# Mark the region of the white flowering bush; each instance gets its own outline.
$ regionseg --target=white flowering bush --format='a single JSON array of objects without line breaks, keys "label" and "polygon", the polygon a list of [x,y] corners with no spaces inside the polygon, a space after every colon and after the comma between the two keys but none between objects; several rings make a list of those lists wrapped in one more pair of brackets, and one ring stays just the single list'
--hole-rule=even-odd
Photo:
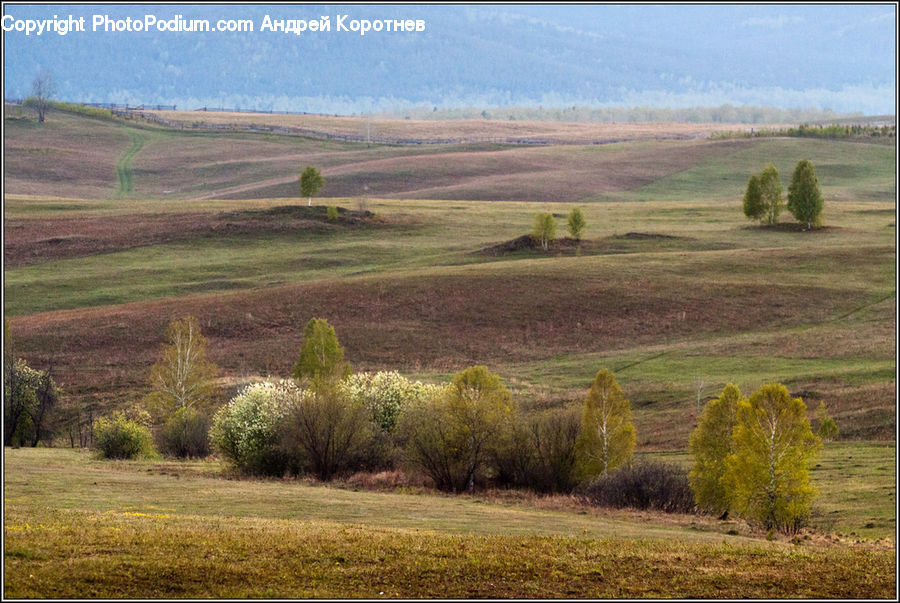
[{"label": "white flowering bush", "polygon": [[362,372],[352,375],[341,382],[340,387],[352,400],[360,404],[370,412],[373,420],[383,430],[389,432],[393,430],[397,417],[403,409],[411,404],[429,399],[437,395],[443,390],[442,386],[426,384],[418,381],[411,381],[395,371],[381,371],[373,374]]},{"label": "white flowering bush", "polygon": [[289,461],[280,449],[278,443],[280,425],[293,409],[303,401],[304,391],[293,382],[283,380],[276,383],[265,382],[249,385],[216,413],[210,432],[210,440],[216,451],[245,473],[275,475],[282,475]]}]

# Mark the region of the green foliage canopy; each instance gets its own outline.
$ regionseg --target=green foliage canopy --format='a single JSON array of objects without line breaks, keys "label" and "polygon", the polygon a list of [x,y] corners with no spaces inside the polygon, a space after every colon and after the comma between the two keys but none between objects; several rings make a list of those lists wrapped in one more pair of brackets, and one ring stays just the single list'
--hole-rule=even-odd
[{"label": "green foliage canopy", "polygon": [[585,478],[607,473],[612,468],[629,462],[632,456],[636,440],[636,433],[631,420],[630,403],[625,397],[612,372],[605,368],[597,373],[585,400],[580,432],[577,443],[581,473]]},{"label": "green foliage canopy", "polygon": [[824,203],[813,164],[807,160],[801,160],[795,167],[789,187],[788,200],[788,208],[798,222],[806,224],[807,229],[821,225],[821,214],[824,207]]},{"label": "green foliage canopy", "polygon": [[299,357],[293,368],[292,376],[299,381],[307,381],[314,386],[324,381],[339,380],[349,375],[351,371],[349,364],[344,361],[344,348],[340,346],[334,328],[328,323],[326,319],[312,318],[304,328],[304,339],[300,350]]},{"label": "green foliage canopy", "polygon": [[538,213],[535,217],[533,228],[531,234],[532,238],[541,244],[542,248],[546,250],[549,248],[549,243],[556,237],[556,223],[555,219],[551,213]]},{"label": "green foliage canopy", "polygon": [[743,200],[743,210],[746,217],[752,220],[762,220],[765,214],[765,207],[762,200],[762,195],[760,185],[759,176],[753,173],[748,180],[747,186]]},{"label": "green foliage canopy", "polygon": [[580,241],[586,224],[584,216],[580,208],[574,207],[570,212],[567,219],[567,228],[571,237],[577,241]]},{"label": "green foliage canopy", "polygon": [[325,181],[320,172],[315,168],[311,166],[306,166],[302,172],[299,180],[301,196],[308,197],[311,206],[311,197],[317,194],[324,185]]},{"label": "green foliage canopy", "polygon": [[787,533],[794,533],[807,522],[815,492],[809,482],[809,463],[821,446],[821,442],[812,432],[806,414],[806,407],[801,398],[791,398],[786,388],[780,384],[767,384],[748,398],[737,403],[737,419],[733,434],[733,453],[727,457],[725,480],[732,492],[732,504],[745,517],[759,521],[766,529],[775,529]]},{"label": "green foliage canopy", "polygon": [[730,504],[730,492],[723,480],[727,467],[726,459],[733,452],[732,437],[736,420],[737,404],[742,398],[739,388],[732,384],[728,384],[717,399],[709,401],[700,416],[698,425],[691,435],[689,447],[694,462],[689,477],[698,508],[718,514],[728,511]]},{"label": "green foliage canopy", "polygon": [[412,405],[399,417],[398,428],[400,438],[406,442],[407,459],[427,473],[440,490],[459,492],[473,488],[475,479],[483,473],[494,448],[505,446],[512,434],[515,423],[516,410],[510,393],[497,376],[491,373],[483,366],[473,366],[455,375],[451,384],[443,394],[421,403]]},{"label": "green foliage canopy", "polygon": [[759,177],[759,184],[761,200],[764,211],[762,218],[763,222],[768,225],[776,224],[780,215],[783,202],[782,196],[783,190],[778,171],[774,165],[770,163],[764,168]]}]

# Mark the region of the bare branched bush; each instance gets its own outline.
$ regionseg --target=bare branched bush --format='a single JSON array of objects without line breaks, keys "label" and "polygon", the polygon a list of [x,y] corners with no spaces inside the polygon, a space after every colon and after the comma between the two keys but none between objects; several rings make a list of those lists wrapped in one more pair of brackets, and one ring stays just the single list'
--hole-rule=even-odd
[{"label": "bare branched bush", "polygon": [[688,513],[694,510],[694,498],[688,478],[687,472],[675,466],[662,463],[645,463],[637,465],[623,467],[602,475],[582,486],[578,492],[587,502],[599,506],[622,508],[626,507],[644,510],[656,510],[668,513]]}]

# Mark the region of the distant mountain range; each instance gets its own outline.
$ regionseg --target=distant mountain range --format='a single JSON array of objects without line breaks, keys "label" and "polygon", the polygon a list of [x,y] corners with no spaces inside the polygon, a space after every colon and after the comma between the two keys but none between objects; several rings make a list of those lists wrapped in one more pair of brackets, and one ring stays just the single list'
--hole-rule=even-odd
[{"label": "distant mountain range", "polygon": [[[17,20],[86,17],[87,32],[26,34],[15,30],[4,32],[4,97],[17,99],[29,94],[33,77],[43,69],[54,75],[60,99],[69,101],[171,104],[187,109],[216,106],[350,114],[426,106],[442,109],[509,106],[633,106],[674,107],[734,105],[817,108],[872,114],[895,113],[896,9],[895,5],[723,5],[614,6],[482,5],[342,5],[335,6],[241,5],[4,5],[5,27]],[[253,20],[255,32],[92,32],[93,15],[142,19],[149,14],[159,19]],[[424,19],[425,32],[368,32],[336,31],[340,14],[345,20]],[[329,15],[331,31],[294,34],[259,30],[267,14],[272,19],[314,19]]]}]

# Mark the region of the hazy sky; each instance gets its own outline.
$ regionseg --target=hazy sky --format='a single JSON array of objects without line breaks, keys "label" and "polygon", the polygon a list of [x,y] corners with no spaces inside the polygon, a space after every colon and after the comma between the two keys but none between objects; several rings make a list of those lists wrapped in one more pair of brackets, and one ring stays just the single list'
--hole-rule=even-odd
[{"label": "hazy sky", "polygon": [[[857,111],[870,114],[895,112],[896,8],[893,4],[843,5],[344,5],[4,5],[4,96],[11,99],[27,95],[36,72],[48,70],[56,80],[59,98],[75,101],[94,101],[252,107],[346,113],[421,105],[441,107],[515,105],[565,106],[570,105],[679,107],[728,103]],[[161,32],[155,24],[147,31],[93,31],[95,18],[168,21],[180,14],[184,20],[203,19],[215,27],[220,19],[251,22],[253,31]],[[265,29],[267,15],[271,23],[283,19],[309,20],[329,16],[330,31],[305,31],[298,35]],[[386,31],[384,20],[423,20],[424,31]],[[58,32],[68,16],[85,19],[85,31]],[[380,31],[351,31],[352,23],[380,23]],[[42,26],[50,31],[26,33],[25,28]]]}]

